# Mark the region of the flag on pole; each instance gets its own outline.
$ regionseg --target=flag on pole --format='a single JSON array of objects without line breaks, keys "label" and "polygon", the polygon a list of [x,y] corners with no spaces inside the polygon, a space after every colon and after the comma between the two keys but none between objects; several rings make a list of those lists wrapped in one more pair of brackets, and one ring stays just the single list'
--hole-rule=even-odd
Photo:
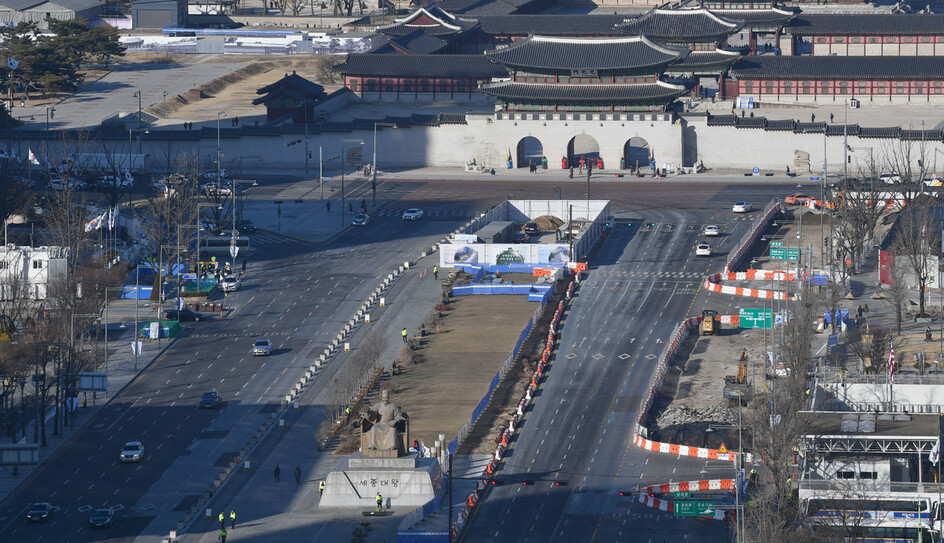
[{"label": "flag on pole", "polygon": [[0,148],[0,158],[10,158],[10,156],[5,148]]},{"label": "flag on pole", "polygon": [[19,62],[15,59],[13,57],[9,57],[7,63],[8,67],[12,70],[16,70],[19,66]]},{"label": "flag on pole", "polygon": [[940,438],[939,436],[935,444],[932,448],[929,455],[929,459],[932,465],[936,465],[939,460],[940,456]]},{"label": "flag on pole", "polygon": [[893,382],[896,366],[894,350],[893,344],[893,340],[890,340],[890,344],[888,366],[888,370],[889,384],[891,385]]},{"label": "flag on pole", "polygon": [[114,208],[110,208],[108,212],[108,217],[107,226],[109,230],[113,230],[116,224],[119,211],[119,204],[116,204]]},{"label": "flag on pole", "polygon": [[35,165],[39,165],[40,163],[36,155],[32,152],[31,147],[28,152],[29,152],[29,160],[31,164]]},{"label": "flag on pole", "polygon": [[96,230],[101,229],[106,219],[107,211],[95,218],[94,218],[85,225],[85,232],[91,232],[92,230]]}]

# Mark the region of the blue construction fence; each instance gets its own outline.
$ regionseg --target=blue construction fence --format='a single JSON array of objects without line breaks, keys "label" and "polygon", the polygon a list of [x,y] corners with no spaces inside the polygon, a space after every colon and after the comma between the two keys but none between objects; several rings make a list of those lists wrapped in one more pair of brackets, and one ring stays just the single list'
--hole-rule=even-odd
[{"label": "blue construction fence", "polygon": [[463,264],[454,266],[473,276],[470,285],[453,286],[452,291],[453,296],[478,295],[498,295],[502,294],[511,295],[528,295],[528,301],[541,301],[543,306],[553,289],[553,285],[548,283],[534,284],[515,284],[511,282],[506,283],[482,282],[487,274],[498,273],[522,273],[533,274],[533,270],[537,267],[544,267],[527,264],[515,264],[496,266],[486,266]]},{"label": "blue construction fence", "polygon": [[[429,516],[438,510],[443,506],[443,500],[448,498],[449,486],[451,482],[448,477],[443,477],[443,485],[442,492],[438,493],[435,498],[424,504],[420,510],[412,512],[401,522],[401,526],[410,526]],[[419,530],[399,529],[397,535],[397,540],[407,543],[421,542],[434,543],[444,543],[449,541],[449,530]]]},{"label": "blue construction fence", "polygon": [[[118,297],[122,299],[150,299],[156,276],[158,272],[158,264],[146,261],[140,264],[137,268],[131,270],[129,274],[125,279],[121,288],[118,292]],[[170,274],[173,275],[186,272],[188,268],[183,264],[178,266],[175,264],[165,264]],[[165,280],[165,294],[172,289],[170,282]]]}]

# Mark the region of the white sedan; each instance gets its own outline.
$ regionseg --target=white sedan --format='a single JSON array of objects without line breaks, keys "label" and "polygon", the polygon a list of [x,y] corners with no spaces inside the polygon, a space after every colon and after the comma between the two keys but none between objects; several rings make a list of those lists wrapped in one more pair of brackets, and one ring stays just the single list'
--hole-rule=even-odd
[{"label": "white sedan", "polygon": [[712,251],[711,247],[709,243],[705,241],[700,241],[696,246],[696,256],[712,256]]},{"label": "white sedan", "polygon": [[409,220],[414,221],[418,220],[422,218],[424,214],[423,210],[418,208],[409,208],[404,211],[402,216],[402,220],[405,221]]},{"label": "white sedan", "polygon": [[706,225],[703,232],[703,236],[720,236],[720,228],[716,225]]},{"label": "white sedan", "polygon": [[736,202],[733,206],[732,211],[735,213],[747,213],[752,211],[752,203],[745,201]]}]

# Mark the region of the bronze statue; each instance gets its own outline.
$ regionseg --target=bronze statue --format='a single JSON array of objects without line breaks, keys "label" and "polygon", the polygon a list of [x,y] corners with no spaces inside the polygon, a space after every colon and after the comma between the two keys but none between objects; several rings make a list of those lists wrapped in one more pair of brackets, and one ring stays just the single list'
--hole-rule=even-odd
[{"label": "bronze statue", "polygon": [[362,441],[361,452],[366,454],[368,450],[381,451],[397,451],[397,455],[405,453],[403,436],[407,433],[406,424],[409,416],[397,405],[389,401],[389,393],[386,389],[381,394],[381,401],[373,405],[366,414],[362,414]]}]

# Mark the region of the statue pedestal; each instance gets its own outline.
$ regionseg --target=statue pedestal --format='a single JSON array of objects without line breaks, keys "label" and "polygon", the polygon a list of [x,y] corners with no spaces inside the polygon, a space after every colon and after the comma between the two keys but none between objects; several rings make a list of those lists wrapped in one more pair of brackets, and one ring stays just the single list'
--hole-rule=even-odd
[{"label": "statue pedestal", "polygon": [[444,489],[444,479],[437,460],[432,458],[420,458],[414,453],[404,457],[384,458],[365,458],[359,453],[354,453],[350,458],[342,460],[335,471],[330,472],[325,480],[326,484],[325,491],[320,500],[320,507],[348,507],[373,509],[376,505],[375,498],[378,490],[383,497],[386,506],[390,508],[416,507],[421,506],[433,499]]}]

